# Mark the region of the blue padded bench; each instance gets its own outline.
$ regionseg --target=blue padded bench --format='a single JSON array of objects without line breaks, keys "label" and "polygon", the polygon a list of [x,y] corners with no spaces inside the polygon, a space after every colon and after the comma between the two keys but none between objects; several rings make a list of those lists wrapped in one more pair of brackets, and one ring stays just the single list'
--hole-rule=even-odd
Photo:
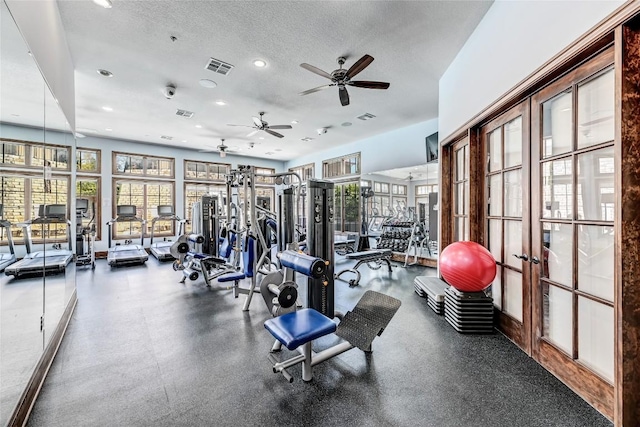
[{"label": "blue padded bench", "polygon": [[[297,350],[301,354],[279,363],[271,353],[268,359],[274,364],[273,373],[281,372],[290,383],[294,378],[288,373],[287,368],[302,362],[302,379],[307,382],[312,380],[312,366],[320,361],[313,361],[312,340],[327,335],[336,331],[337,325],[329,318],[314,309],[308,308],[286,314],[265,321],[264,326],[278,341],[290,350]],[[348,342],[345,350],[352,347]]]},{"label": "blue padded bench", "polygon": [[273,336],[290,350],[294,350],[298,347],[313,340],[334,332],[337,326],[332,320],[314,309],[306,308],[301,310],[282,315],[265,321],[264,326]]}]

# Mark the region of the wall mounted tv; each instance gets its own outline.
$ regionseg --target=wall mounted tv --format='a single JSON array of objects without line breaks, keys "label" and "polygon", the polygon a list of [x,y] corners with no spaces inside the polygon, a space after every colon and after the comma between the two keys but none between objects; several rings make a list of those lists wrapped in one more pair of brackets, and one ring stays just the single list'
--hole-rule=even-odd
[{"label": "wall mounted tv", "polygon": [[433,134],[426,137],[426,153],[427,163],[437,162],[438,160],[439,145],[438,142],[438,134],[437,132]]}]

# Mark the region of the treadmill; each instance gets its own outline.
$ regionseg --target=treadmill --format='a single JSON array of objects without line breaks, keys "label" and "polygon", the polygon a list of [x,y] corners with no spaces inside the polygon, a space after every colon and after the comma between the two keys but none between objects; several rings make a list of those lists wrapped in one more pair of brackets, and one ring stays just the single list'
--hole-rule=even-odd
[{"label": "treadmill", "polygon": [[[23,224],[25,246],[27,253],[23,259],[12,264],[5,268],[4,272],[8,276],[13,275],[15,279],[24,276],[39,275],[64,272],[67,266],[73,258],[71,235],[70,231],[71,223],[66,217],[66,205],[62,204],[54,204],[52,205],[41,205],[39,211],[39,217]],[[67,232],[68,250],[62,249],[45,249],[41,251],[32,252],[32,229],[34,225],[40,226],[44,231],[44,227],[52,224],[65,224]]]},{"label": "treadmill", "polygon": [[[136,216],[136,205],[117,205],[117,217],[110,220],[107,224],[109,228],[108,237],[108,244],[109,246],[107,258],[109,266],[116,266],[138,264],[144,264],[148,259],[148,255],[144,248],[144,226],[146,221]],[[118,222],[139,222],[142,224],[141,237],[141,245],[127,243],[128,241],[123,245],[117,243],[112,246],[112,225]]]},{"label": "treadmill", "polygon": [[152,219],[151,227],[150,246],[150,251],[153,256],[160,261],[172,260],[176,259],[171,255],[170,251],[173,241],[163,241],[154,243],[154,239],[155,225],[157,221],[175,221],[178,225],[178,236],[183,235],[183,228],[186,221],[175,215],[173,205],[159,205],[157,208],[158,216]]},{"label": "treadmill", "polygon": [[11,229],[12,224],[7,220],[3,220],[3,206],[4,205],[0,204],[0,240],[6,229],[6,231],[9,253],[0,253],[0,272],[4,271],[6,267],[14,263],[16,260],[14,244]]}]

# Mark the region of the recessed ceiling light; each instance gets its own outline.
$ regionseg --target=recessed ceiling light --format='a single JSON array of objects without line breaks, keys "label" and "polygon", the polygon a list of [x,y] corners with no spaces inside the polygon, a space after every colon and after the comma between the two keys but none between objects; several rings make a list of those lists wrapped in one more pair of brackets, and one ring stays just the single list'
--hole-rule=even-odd
[{"label": "recessed ceiling light", "polygon": [[15,117],[20,117],[20,115],[18,114],[10,114]]},{"label": "recessed ceiling light", "polygon": [[277,149],[274,149],[274,151],[279,152],[283,150],[279,148],[275,148]]},{"label": "recessed ceiling light", "polygon": [[266,152],[265,155],[272,155],[275,153],[271,152]]},{"label": "recessed ceiling light", "polygon": [[105,131],[111,132],[113,129],[111,128],[105,128]]},{"label": "recessed ceiling light", "polygon": [[112,77],[113,75],[113,73],[107,70],[103,69],[98,69],[97,72],[99,74],[102,76],[107,77]]},{"label": "recessed ceiling light", "polygon": [[264,60],[260,59],[257,59],[253,61],[254,66],[259,67],[257,68],[262,68],[266,66],[267,64]]},{"label": "recessed ceiling light", "polygon": [[194,126],[196,127],[194,128],[198,128],[198,129],[202,128],[202,125],[198,124]]},{"label": "recessed ceiling light", "polygon": [[292,123],[290,124],[296,124],[300,123],[296,120],[294,120],[290,122]]},{"label": "recessed ceiling light", "polygon": [[110,0],[93,0],[94,3],[104,8],[112,8],[112,1]]},{"label": "recessed ceiling light", "polygon": [[79,127],[79,128],[75,129],[79,132],[86,133],[96,134],[97,132],[98,131],[94,129],[84,128]]},{"label": "recessed ceiling light", "polygon": [[418,167],[414,167],[414,170],[418,170]]},{"label": "recessed ceiling light", "polygon": [[341,124],[343,127],[347,127],[352,125],[352,123],[350,122],[345,122]]},{"label": "recessed ceiling light", "polygon": [[260,140],[264,140],[266,138],[262,137],[259,137]]},{"label": "recessed ceiling light", "polygon": [[108,106],[103,106],[102,108],[104,111],[111,112],[113,111],[113,108]]},{"label": "recessed ceiling light", "polygon": [[228,104],[226,102],[222,100],[219,100],[214,103],[218,104],[216,105],[223,106]]},{"label": "recessed ceiling light", "polygon": [[187,140],[182,140],[182,143],[187,143]]},{"label": "recessed ceiling light", "polygon": [[76,132],[75,134],[77,138],[84,138],[87,136],[81,133],[77,132]]},{"label": "recessed ceiling light", "polygon": [[214,81],[209,79],[201,79],[199,82],[202,87],[209,88],[215,88],[217,85],[218,84]]}]

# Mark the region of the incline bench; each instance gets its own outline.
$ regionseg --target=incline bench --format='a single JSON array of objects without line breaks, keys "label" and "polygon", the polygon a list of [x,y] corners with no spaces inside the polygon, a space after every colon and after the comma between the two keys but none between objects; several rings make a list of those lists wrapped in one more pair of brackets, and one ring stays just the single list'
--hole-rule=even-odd
[{"label": "incline bench", "polygon": [[[375,270],[380,268],[384,262],[387,264],[389,273],[393,272],[392,271],[391,261],[392,253],[391,249],[374,249],[365,251],[350,253],[345,255],[346,259],[359,261],[353,268],[343,270],[333,276],[337,280],[341,280],[347,282],[352,287],[358,286],[361,278],[361,274],[357,269],[363,264],[367,264],[368,267]],[[356,274],[356,279],[345,280],[340,277],[343,274],[349,272]]]}]

